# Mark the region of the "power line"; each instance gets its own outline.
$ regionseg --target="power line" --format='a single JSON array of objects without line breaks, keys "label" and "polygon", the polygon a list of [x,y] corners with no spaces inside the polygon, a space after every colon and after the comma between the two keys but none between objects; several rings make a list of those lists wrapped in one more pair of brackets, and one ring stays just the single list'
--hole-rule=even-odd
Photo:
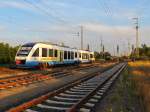
[{"label": "power line", "polygon": [[28,0],[23,0],[24,2],[28,4],[34,8],[38,9],[40,11],[47,16],[54,18],[54,20],[60,23],[65,23],[65,21],[51,14],[51,13],[40,7],[38,6],[40,5],[35,4],[32,2]]},{"label": "power line", "polygon": [[[47,4],[43,1],[45,0],[39,0],[41,1],[41,5],[42,3],[45,7],[45,8],[50,10],[53,11],[55,13],[57,13],[59,12],[56,12],[56,9],[55,12],[54,11],[52,7],[51,7]],[[67,22],[63,19],[61,18],[63,17],[58,16],[61,14],[59,14],[55,15],[56,18],[60,18],[60,20],[63,20],[65,22]],[[51,13],[53,16],[52,12]]]},{"label": "power line", "polygon": [[113,15],[110,9],[106,3],[104,1],[100,0],[99,0],[101,3],[104,9],[108,16],[112,17]]}]

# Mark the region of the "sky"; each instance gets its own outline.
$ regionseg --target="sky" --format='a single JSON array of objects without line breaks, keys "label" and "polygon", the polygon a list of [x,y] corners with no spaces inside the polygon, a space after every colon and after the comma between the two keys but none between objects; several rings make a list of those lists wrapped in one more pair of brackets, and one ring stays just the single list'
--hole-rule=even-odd
[{"label": "sky", "polygon": [[83,28],[84,48],[86,48],[88,43],[90,45],[90,49],[96,51],[101,51],[101,40],[104,45],[106,50],[110,52],[114,55],[116,54],[116,48],[118,44],[120,48],[120,54],[129,52],[129,46],[134,45],[135,43],[135,22],[132,18],[139,17],[139,44],[145,44],[150,45],[150,36],[149,38],[150,30],[150,17],[149,13],[150,9],[150,0],[0,0],[0,42],[5,42],[9,43],[14,46],[16,45],[23,44],[29,42],[51,42],[59,44],[63,43],[66,45],[73,47],[80,48],[80,34],[78,35],[81,29],[81,25]]}]

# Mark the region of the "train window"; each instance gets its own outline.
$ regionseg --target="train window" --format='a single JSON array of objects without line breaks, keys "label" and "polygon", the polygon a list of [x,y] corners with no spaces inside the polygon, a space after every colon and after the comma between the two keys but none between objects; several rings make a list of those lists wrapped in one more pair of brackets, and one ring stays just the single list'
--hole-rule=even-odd
[{"label": "train window", "polygon": [[37,48],[33,54],[32,57],[39,57],[39,48]]},{"label": "train window", "polygon": [[87,59],[89,59],[89,54],[87,54]]},{"label": "train window", "polygon": [[57,50],[55,50],[55,52],[54,56],[57,57]]},{"label": "train window", "polygon": [[33,47],[21,47],[18,52],[17,55],[18,56],[28,56],[28,55],[30,52],[32,48]]},{"label": "train window", "polygon": [[81,53],[79,53],[79,58],[81,58]]},{"label": "train window", "polygon": [[67,51],[64,51],[64,59],[67,59]]},{"label": "train window", "polygon": [[90,54],[90,58],[93,58],[93,54]]},{"label": "train window", "polygon": [[77,58],[77,52],[75,52],[75,58]]},{"label": "train window", "polygon": [[84,54],[82,54],[82,59],[84,59]]},{"label": "train window", "polygon": [[47,48],[42,48],[42,57],[47,57]]},{"label": "train window", "polygon": [[53,57],[53,49],[49,49],[49,57]]},{"label": "train window", "polygon": [[71,57],[70,52],[70,51],[68,51],[68,59],[70,59],[70,55]]},{"label": "train window", "polygon": [[74,52],[71,52],[71,59],[74,59]]},{"label": "train window", "polygon": [[82,59],[85,59],[85,55],[86,54],[82,53]]},{"label": "train window", "polygon": [[84,53],[82,53],[82,59],[88,59],[89,58],[88,54]]}]

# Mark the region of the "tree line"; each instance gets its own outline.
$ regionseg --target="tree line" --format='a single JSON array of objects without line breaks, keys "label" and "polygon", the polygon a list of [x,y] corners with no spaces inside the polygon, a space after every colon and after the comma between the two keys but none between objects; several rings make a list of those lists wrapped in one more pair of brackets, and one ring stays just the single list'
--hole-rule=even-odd
[{"label": "tree line", "polygon": [[13,46],[11,46],[7,43],[0,43],[0,64],[9,64],[14,62],[16,53],[19,47],[20,46],[11,47]]},{"label": "tree line", "polygon": [[[139,49],[139,58],[142,59],[150,59],[150,47],[145,44],[142,44],[140,48]],[[131,54],[130,57],[132,58],[136,58],[136,49],[134,49]]]}]

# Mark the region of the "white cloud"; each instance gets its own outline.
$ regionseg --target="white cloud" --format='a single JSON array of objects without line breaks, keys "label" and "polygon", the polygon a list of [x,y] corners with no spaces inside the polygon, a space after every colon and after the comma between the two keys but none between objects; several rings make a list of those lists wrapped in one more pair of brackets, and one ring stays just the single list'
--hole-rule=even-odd
[{"label": "white cloud", "polygon": [[36,13],[40,13],[38,9],[27,2],[23,1],[18,1],[20,0],[16,1],[18,0],[14,1],[16,0],[6,0],[8,1],[4,0],[1,0],[0,3],[0,8],[15,8],[20,10],[31,11]]},{"label": "white cloud", "polygon": [[24,5],[26,4],[22,2],[8,1],[0,1],[0,7],[3,8],[5,7],[10,8],[10,7],[13,8],[26,9],[28,9],[27,5]]}]

